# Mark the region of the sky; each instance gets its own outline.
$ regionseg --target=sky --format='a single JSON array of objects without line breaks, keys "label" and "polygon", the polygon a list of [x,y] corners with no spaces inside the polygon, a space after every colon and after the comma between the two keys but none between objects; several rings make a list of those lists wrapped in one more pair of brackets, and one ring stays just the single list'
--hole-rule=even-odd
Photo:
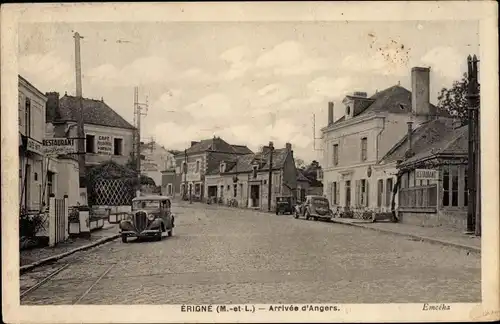
[{"label": "sky", "polygon": [[[81,49],[84,97],[101,99],[132,124],[133,118],[134,87],[138,85],[140,102],[148,102],[149,108],[142,120],[141,137],[145,140],[153,139],[168,149],[185,149],[191,141],[219,136],[231,144],[248,145],[253,151],[273,140],[275,147],[284,147],[286,142],[291,142],[295,156],[308,162],[320,159],[320,140],[313,141],[320,136],[320,128],[327,124],[327,101],[334,101],[334,119],[342,117],[344,110],[342,103],[344,96],[354,91],[366,91],[369,95],[399,83],[411,91],[410,71],[413,66],[431,67],[431,102],[436,104],[439,90],[450,86],[466,72],[466,57],[479,51],[478,21],[438,21],[366,22],[357,21],[247,22],[164,22],[31,23],[19,25],[19,73],[43,92],[55,91],[75,95],[74,41],[73,34],[77,30],[82,36]],[[314,134],[313,118],[316,126]]]}]

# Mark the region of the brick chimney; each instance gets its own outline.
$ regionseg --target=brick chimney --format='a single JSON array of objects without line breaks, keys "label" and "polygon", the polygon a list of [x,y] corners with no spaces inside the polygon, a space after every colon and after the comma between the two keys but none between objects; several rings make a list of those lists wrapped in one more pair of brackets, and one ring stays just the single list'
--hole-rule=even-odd
[{"label": "brick chimney", "polygon": [[48,92],[45,94],[47,98],[46,107],[46,121],[48,122],[52,122],[57,120],[61,118],[59,108],[59,93],[57,92]]},{"label": "brick chimney", "polygon": [[411,71],[412,91],[412,95],[411,99],[412,105],[412,113],[417,116],[430,116],[430,68],[420,67],[413,67]]},{"label": "brick chimney", "polygon": [[328,126],[332,125],[334,121],[334,113],[333,111],[334,107],[334,103],[332,102],[328,102]]}]

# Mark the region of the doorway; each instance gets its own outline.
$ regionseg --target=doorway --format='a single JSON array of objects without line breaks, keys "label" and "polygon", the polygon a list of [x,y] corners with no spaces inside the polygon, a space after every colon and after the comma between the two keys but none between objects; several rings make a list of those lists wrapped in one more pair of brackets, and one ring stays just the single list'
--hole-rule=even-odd
[{"label": "doorway", "polygon": [[251,207],[260,207],[260,185],[251,185],[250,189],[251,195],[251,200],[252,204]]}]

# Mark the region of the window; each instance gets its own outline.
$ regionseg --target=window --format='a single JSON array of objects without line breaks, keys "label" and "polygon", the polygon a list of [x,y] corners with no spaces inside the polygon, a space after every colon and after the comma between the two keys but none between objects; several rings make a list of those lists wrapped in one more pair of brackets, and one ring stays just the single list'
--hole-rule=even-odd
[{"label": "window", "polygon": [[350,182],[349,180],[345,182],[345,206],[348,207],[351,205],[351,180]]},{"label": "window", "polygon": [[333,182],[332,185],[332,190],[331,194],[332,196],[332,200],[333,204],[337,204],[336,196],[337,186],[337,182]]},{"label": "window", "polygon": [[361,206],[368,206],[368,194],[367,196],[368,190],[368,183],[365,179],[361,179],[363,180],[360,180],[359,199],[358,201]]},{"label": "window", "polygon": [[392,178],[388,178],[387,180],[386,178],[386,198],[385,205],[388,206],[391,204],[392,196],[393,184],[393,180]]},{"label": "window", "polygon": [[200,161],[196,161],[196,173],[199,173],[200,171]]},{"label": "window", "polygon": [[95,136],[93,135],[86,135],[86,153],[95,153]]},{"label": "window", "polygon": [[31,133],[31,102],[30,98],[26,98],[25,105],[25,128],[26,136],[29,137],[30,137]]},{"label": "window", "polygon": [[123,140],[120,138],[114,138],[114,155],[121,155],[123,154],[122,149]]},{"label": "window", "polygon": [[226,172],[225,171],[225,163],[221,163],[220,168],[220,173]]},{"label": "window", "polygon": [[457,166],[455,166],[450,170],[451,172],[451,182],[452,180],[451,189],[451,196],[452,194],[451,201],[451,205],[453,206],[457,206],[459,205],[458,200],[459,193],[458,186],[459,170]]},{"label": "window", "polygon": [[230,188],[230,185],[227,185],[227,189],[229,192]]},{"label": "window", "polygon": [[257,178],[257,166],[253,166],[253,172],[252,170],[253,174],[253,178]]},{"label": "window", "polygon": [[449,182],[450,178],[449,177],[449,170],[447,166],[444,166],[443,169],[443,198],[442,202],[443,206],[449,206],[450,203],[449,198],[450,189]]},{"label": "window", "polygon": [[233,189],[234,193],[233,191],[233,195],[236,199],[237,195],[237,184],[234,184],[233,187],[234,187]]},{"label": "window", "polygon": [[338,144],[334,144],[333,147],[333,165],[336,166],[338,165]]},{"label": "window", "polygon": [[367,138],[365,137],[361,139],[361,159],[362,161],[366,161],[367,159]]},{"label": "window", "polygon": [[384,184],[382,179],[379,179],[377,183],[377,206],[380,207],[383,205],[384,191]]},{"label": "window", "polygon": [[467,168],[464,168],[464,185],[463,192],[464,206],[468,206],[468,179]]},{"label": "window", "polygon": [[168,184],[167,187],[167,195],[172,195],[172,184]]}]

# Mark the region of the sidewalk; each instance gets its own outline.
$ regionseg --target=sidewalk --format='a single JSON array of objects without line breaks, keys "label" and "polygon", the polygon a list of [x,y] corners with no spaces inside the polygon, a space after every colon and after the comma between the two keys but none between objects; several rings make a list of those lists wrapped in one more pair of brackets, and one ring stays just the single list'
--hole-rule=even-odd
[{"label": "sidewalk", "polygon": [[383,222],[383,221],[374,223],[367,221],[355,219],[341,218],[335,218],[332,222],[353,226],[361,227],[367,229],[398,235],[407,236],[419,240],[447,245],[465,249],[474,252],[480,253],[481,249],[481,238],[473,235],[465,235],[462,231],[441,227],[425,227],[401,223]]},{"label": "sidewalk", "polygon": [[30,250],[26,250],[20,251],[20,263],[21,271],[27,271],[35,267],[51,260],[60,258],[73,253],[77,251],[86,249],[103,243],[118,237],[118,224],[111,224],[106,221],[105,220],[103,229],[92,231],[90,238],[70,238],[66,241],[58,244],[54,247],[35,248]]}]

